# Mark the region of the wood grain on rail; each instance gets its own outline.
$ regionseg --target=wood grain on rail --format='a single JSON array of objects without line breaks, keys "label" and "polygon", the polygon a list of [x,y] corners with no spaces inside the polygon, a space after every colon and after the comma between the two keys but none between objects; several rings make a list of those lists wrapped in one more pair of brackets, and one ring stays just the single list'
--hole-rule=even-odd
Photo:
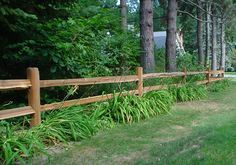
[{"label": "wood grain on rail", "polygon": [[198,72],[188,72],[185,74],[190,75],[194,75],[203,74],[207,74],[209,72],[205,71],[200,71]]},{"label": "wood grain on rail", "polygon": [[62,86],[73,85],[88,85],[101,84],[114,83],[131,82],[138,81],[138,76],[136,75],[130,75],[128,76],[111,76],[103,77],[87,78],[71,79],[67,79],[49,80],[41,80],[40,82],[40,86],[41,88],[48,87]]},{"label": "wood grain on rail", "polygon": [[16,117],[23,116],[31,114],[34,114],[35,112],[32,108],[31,106],[24,106],[26,107],[15,108],[11,109],[3,110],[0,111],[0,120],[11,118]]},{"label": "wood grain on rail", "polygon": [[170,77],[168,78],[173,77],[183,76],[186,74],[183,72],[172,72],[170,73],[151,73],[145,74],[143,75],[143,79],[156,78],[167,78]]},{"label": "wood grain on rail", "polygon": [[211,70],[210,74],[221,74],[225,72],[221,70]]},{"label": "wood grain on rail", "polygon": [[172,86],[180,87],[184,84],[171,84],[167,85],[163,85],[149,86],[144,87],[143,91],[145,92],[143,93],[151,92],[149,91],[162,90],[167,89]]},{"label": "wood grain on rail", "polygon": [[30,87],[31,85],[30,81],[26,79],[19,79],[15,80],[0,80],[0,90],[4,90],[19,89],[25,89]]}]

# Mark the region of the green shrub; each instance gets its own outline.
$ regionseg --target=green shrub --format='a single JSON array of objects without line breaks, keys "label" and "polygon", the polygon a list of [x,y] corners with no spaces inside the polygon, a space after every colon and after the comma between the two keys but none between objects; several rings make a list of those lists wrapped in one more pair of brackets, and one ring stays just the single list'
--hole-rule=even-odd
[{"label": "green shrub", "polygon": [[187,52],[185,54],[177,57],[177,62],[178,70],[182,71],[184,69],[182,68],[186,68],[189,71],[203,70],[204,68],[203,66],[198,64],[196,56],[197,58],[197,55],[195,54],[191,54]]},{"label": "green shrub", "polygon": [[159,48],[155,47],[154,49],[154,53],[156,66],[156,71],[159,72],[164,72],[165,70],[165,49],[163,48]]},{"label": "green shrub", "polygon": [[227,70],[225,71],[230,72],[234,72],[235,71],[234,67],[229,67],[225,69]]}]

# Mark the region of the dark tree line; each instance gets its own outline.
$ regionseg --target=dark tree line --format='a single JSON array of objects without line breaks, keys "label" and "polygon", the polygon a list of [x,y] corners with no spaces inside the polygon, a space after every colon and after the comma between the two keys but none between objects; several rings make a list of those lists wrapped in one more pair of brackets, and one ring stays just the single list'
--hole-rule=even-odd
[{"label": "dark tree line", "polygon": [[[0,2],[0,30],[1,34],[0,39],[0,73],[2,78],[16,78],[25,76],[25,69],[30,66],[37,66],[41,71],[41,77],[45,78],[50,77],[79,77],[119,74],[123,74],[141,64],[146,72],[151,72],[155,71],[157,61],[154,56],[153,29],[158,27],[159,29],[167,31],[166,46],[166,50],[163,54],[166,71],[174,71],[177,69],[176,38],[176,34],[179,29],[183,30],[187,53],[190,47],[197,52],[198,65],[211,66],[213,70],[218,66],[225,67],[225,61],[228,48],[226,43],[235,40],[236,36],[233,32],[235,27],[235,0],[218,0],[214,1],[210,0],[154,0],[120,0],[120,7],[117,6],[117,2],[113,0],[94,0],[88,1],[84,0],[58,1],[27,1],[5,0]],[[131,21],[134,22],[134,31],[127,30]],[[140,32],[140,38],[136,35]]]}]

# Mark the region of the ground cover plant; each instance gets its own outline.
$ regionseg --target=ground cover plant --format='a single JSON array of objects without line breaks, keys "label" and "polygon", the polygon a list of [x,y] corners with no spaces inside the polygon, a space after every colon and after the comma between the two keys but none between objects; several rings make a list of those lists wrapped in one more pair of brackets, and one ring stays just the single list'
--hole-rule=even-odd
[{"label": "ground cover plant", "polygon": [[[44,120],[41,125],[32,128],[28,130],[21,130],[18,128],[12,127],[8,122],[1,122],[1,130],[6,130],[0,132],[2,137],[0,143],[0,159],[3,164],[9,164],[29,159],[36,153],[41,153],[46,154],[45,147],[46,146],[62,142],[73,141],[79,141],[90,137],[95,134],[98,130],[113,127],[118,123],[133,123],[165,113],[169,113],[174,102],[197,100],[206,96],[207,91],[205,86],[193,84],[186,84],[178,88],[171,86],[166,90],[148,92],[141,97],[133,96],[135,95],[121,96],[119,95],[108,101],[100,103],[96,103],[86,106],[78,106],[52,111],[44,115]],[[227,86],[227,81],[223,81],[221,82],[212,84],[209,89],[216,88]],[[210,91],[216,91],[215,89]]]}]

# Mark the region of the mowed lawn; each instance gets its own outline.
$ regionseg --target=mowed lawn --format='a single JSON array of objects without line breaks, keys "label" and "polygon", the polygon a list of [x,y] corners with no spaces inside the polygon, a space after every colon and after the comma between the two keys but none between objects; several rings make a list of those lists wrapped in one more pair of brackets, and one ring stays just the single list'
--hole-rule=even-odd
[{"label": "mowed lawn", "polygon": [[226,75],[236,75],[236,72],[225,72]]},{"label": "mowed lawn", "polygon": [[95,164],[102,165],[125,164],[135,164],[139,165],[152,164],[176,164],[180,165],[187,164],[194,164],[227,165],[236,164],[236,82],[232,80],[230,88],[222,92],[216,93],[210,93],[206,99],[199,101],[181,103],[177,103],[173,108],[170,115],[168,114],[130,125],[119,125],[112,129],[101,131],[90,139],[82,141],[81,143],[73,143],[66,147],[58,149],[53,149],[58,153],[54,153],[50,161],[41,161],[37,164],[74,164],[91,165]]}]

